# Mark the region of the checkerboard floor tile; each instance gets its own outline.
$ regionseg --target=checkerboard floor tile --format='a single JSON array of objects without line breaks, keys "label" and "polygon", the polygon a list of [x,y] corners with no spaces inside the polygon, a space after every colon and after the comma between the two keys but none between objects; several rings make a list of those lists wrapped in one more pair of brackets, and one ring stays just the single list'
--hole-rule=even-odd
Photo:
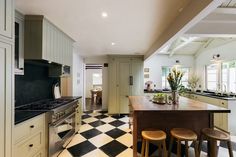
[{"label": "checkerboard floor tile", "polygon": [[[132,136],[131,131],[129,128],[127,115],[116,115],[110,116],[106,113],[98,112],[84,112],[82,118],[82,125],[79,132],[75,135],[71,141],[61,153],[58,157],[132,157],[133,153],[132,144]],[[222,143],[218,143],[219,148],[218,157],[228,157],[228,151],[227,147],[225,143],[221,142]],[[158,152],[156,145],[150,143],[149,157],[157,156]],[[207,157],[206,150],[207,152],[207,145],[204,141],[202,148],[201,157]],[[236,137],[234,136],[230,139],[232,139],[232,145],[234,152],[234,156],[236,156]],[[194,151],[191,144],[189,152],[189,157],[194,157]],[[141,154],[141,142],[138,142],[138,153]],[[173,147],[173,153],[177,153],[175,151],[175,147]],[[175,157],[175,154],[171,156]]]}]

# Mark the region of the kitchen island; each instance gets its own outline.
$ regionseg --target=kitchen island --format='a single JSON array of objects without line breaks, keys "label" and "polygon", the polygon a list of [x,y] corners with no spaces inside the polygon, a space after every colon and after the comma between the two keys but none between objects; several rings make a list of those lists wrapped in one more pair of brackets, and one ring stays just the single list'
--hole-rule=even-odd
[{"label": "kitchen island", "polygon": [[137,155],[137,143],[141,138],[141,130],[151,130],[160,129],[164,131],[168,134],[172,128],[177,128],[181,127],[191,129],[199,135],[202,128],[214,128],[214,113],[230,113],[230,110],[205,103],[197,101],[182,97],[181,96],[178,105],[171,105],[167,104],[163,105],[159,105],[154,103],[144,96],[130,96],[129,99],[130,104],[130,108],[132,112],[133,120],[133,156],[136,157]]}]

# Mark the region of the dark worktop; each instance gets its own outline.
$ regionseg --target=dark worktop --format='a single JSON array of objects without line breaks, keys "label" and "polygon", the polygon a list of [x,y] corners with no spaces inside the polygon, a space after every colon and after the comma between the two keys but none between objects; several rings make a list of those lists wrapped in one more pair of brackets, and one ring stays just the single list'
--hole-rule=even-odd
[{"label": "dark worktop", "polygon": [[[26,110],[28,111],[24,110],[15,110],[15,125],[25,121],[29,119],[33,118],[39,115],[48,112],[46,111],[32,111]],[[81,96],[69,96],[67,97],[63,97],[61,98],[66,98],[74,100],[77,100],[83,97]]]},{"label": "dark worktop", "polygon": [[179,104],[177,105],[171,105],[167,104],[161,105],[154,103],[144,96],[130,96],[129,99],[129,101],[132,107],[134,112],[137,111],[144,111],[171,112],[175,112],[192,111],[205,112],[224,113],[230,113],[230,110],[220,107],[202,102],[193,100],[188,98],[182,97],[179,98]]},{"label": "dark worktop", "polygon": [[215,95],[211,95],[211,93],[203,92],[195,92],[193,93],[188,93],[191,94],[196,94],[197,95],[209,97],[219,99],[230,101],[235,101],[236,99],[236,97],[234,96],[224,97]]},{"label": "dark worktop", "polygon": [[[188,91],[184,93],[191,94],[195,94],[197,95],[209,97],[223,100],[232,101],[236,101],[236,96],[232,95],[228,96],[229,97],[225,96],[217,95],[213,95],[214,92],[202,91],[204,92],[192,92]],[[154,90],[150,91],[144,90],[144,93],[154,93],[152,94],[159,93],[171,93],[171,91],[169,90]]]},{"label": "dark worktop", "polygon": [[46,112],[47,111],[28,111],[20,110],[16,110],[15,113],[15,125],[16,125],[27,120],[35,117]]}]

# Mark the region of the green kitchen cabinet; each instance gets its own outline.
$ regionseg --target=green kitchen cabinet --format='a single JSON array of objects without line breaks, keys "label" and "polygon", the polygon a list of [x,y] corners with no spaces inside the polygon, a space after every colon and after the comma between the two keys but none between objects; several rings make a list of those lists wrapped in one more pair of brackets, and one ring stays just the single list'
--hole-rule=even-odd
[{"label": "green kitchen cabinet", "polygon": [[13,118],[13,108],[14,110],[13,104],[14,106],[13,99],[13,73],[14,75],[13,68],[13,44],[0,40],[0,129],[0,156],[3,157],[11,157],[11,153],[12,149],[11,150],[12,131],[12,127],[14,119]]},{"label": "green kitchen cabinet", "polygon": [[135,95],[143,95],[143,56],[133,56],[114,55],[110,55],[109,58],[108,74],[109,76],[109,99],[108,110],[109,114],[128,114],[129,112],[129,101],[128,96]]},{"label": "green kitchen cabinet", "polygon": [[0,38],[8,40],[11,39],[9,40],[13,39],[13,27],[12,23],[13,24],[14,6],[13,0],[0,0]]},{"label": "green kitchen cabinet", "polygon": [[67,35],[48,20],[43,16],[41,15],[26,15],[25,18],[25,59],[34,60],[45,60],[49,62],[52,62],[64,65],[71,66],[72,61],[73,47],[74,40],[72,39]]},{"label": "green kitchen cabinet", "polygon": [[15,29],[15,47],[15,74],[18,75],[23,75],[24,73],[24,15],[17,11],[15,11],[15,23],[14,21]]}]

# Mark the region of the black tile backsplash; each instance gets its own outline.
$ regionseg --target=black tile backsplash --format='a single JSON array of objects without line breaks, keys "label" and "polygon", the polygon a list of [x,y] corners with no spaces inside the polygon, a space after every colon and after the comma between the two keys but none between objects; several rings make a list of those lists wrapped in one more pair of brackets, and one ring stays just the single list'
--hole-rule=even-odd
[{"label": "black tile backsplash", "polygon": [[48,66],[46,65],[38,65],[30,63],[25,63],[24,68],[24,75],[15,75],[15,106],[17,106],[37,101],[43,99],[48,99],[53,98],[53,94],[52,90],[53,84],[60,81],[60,78],[50,77],[48,77]]}]

